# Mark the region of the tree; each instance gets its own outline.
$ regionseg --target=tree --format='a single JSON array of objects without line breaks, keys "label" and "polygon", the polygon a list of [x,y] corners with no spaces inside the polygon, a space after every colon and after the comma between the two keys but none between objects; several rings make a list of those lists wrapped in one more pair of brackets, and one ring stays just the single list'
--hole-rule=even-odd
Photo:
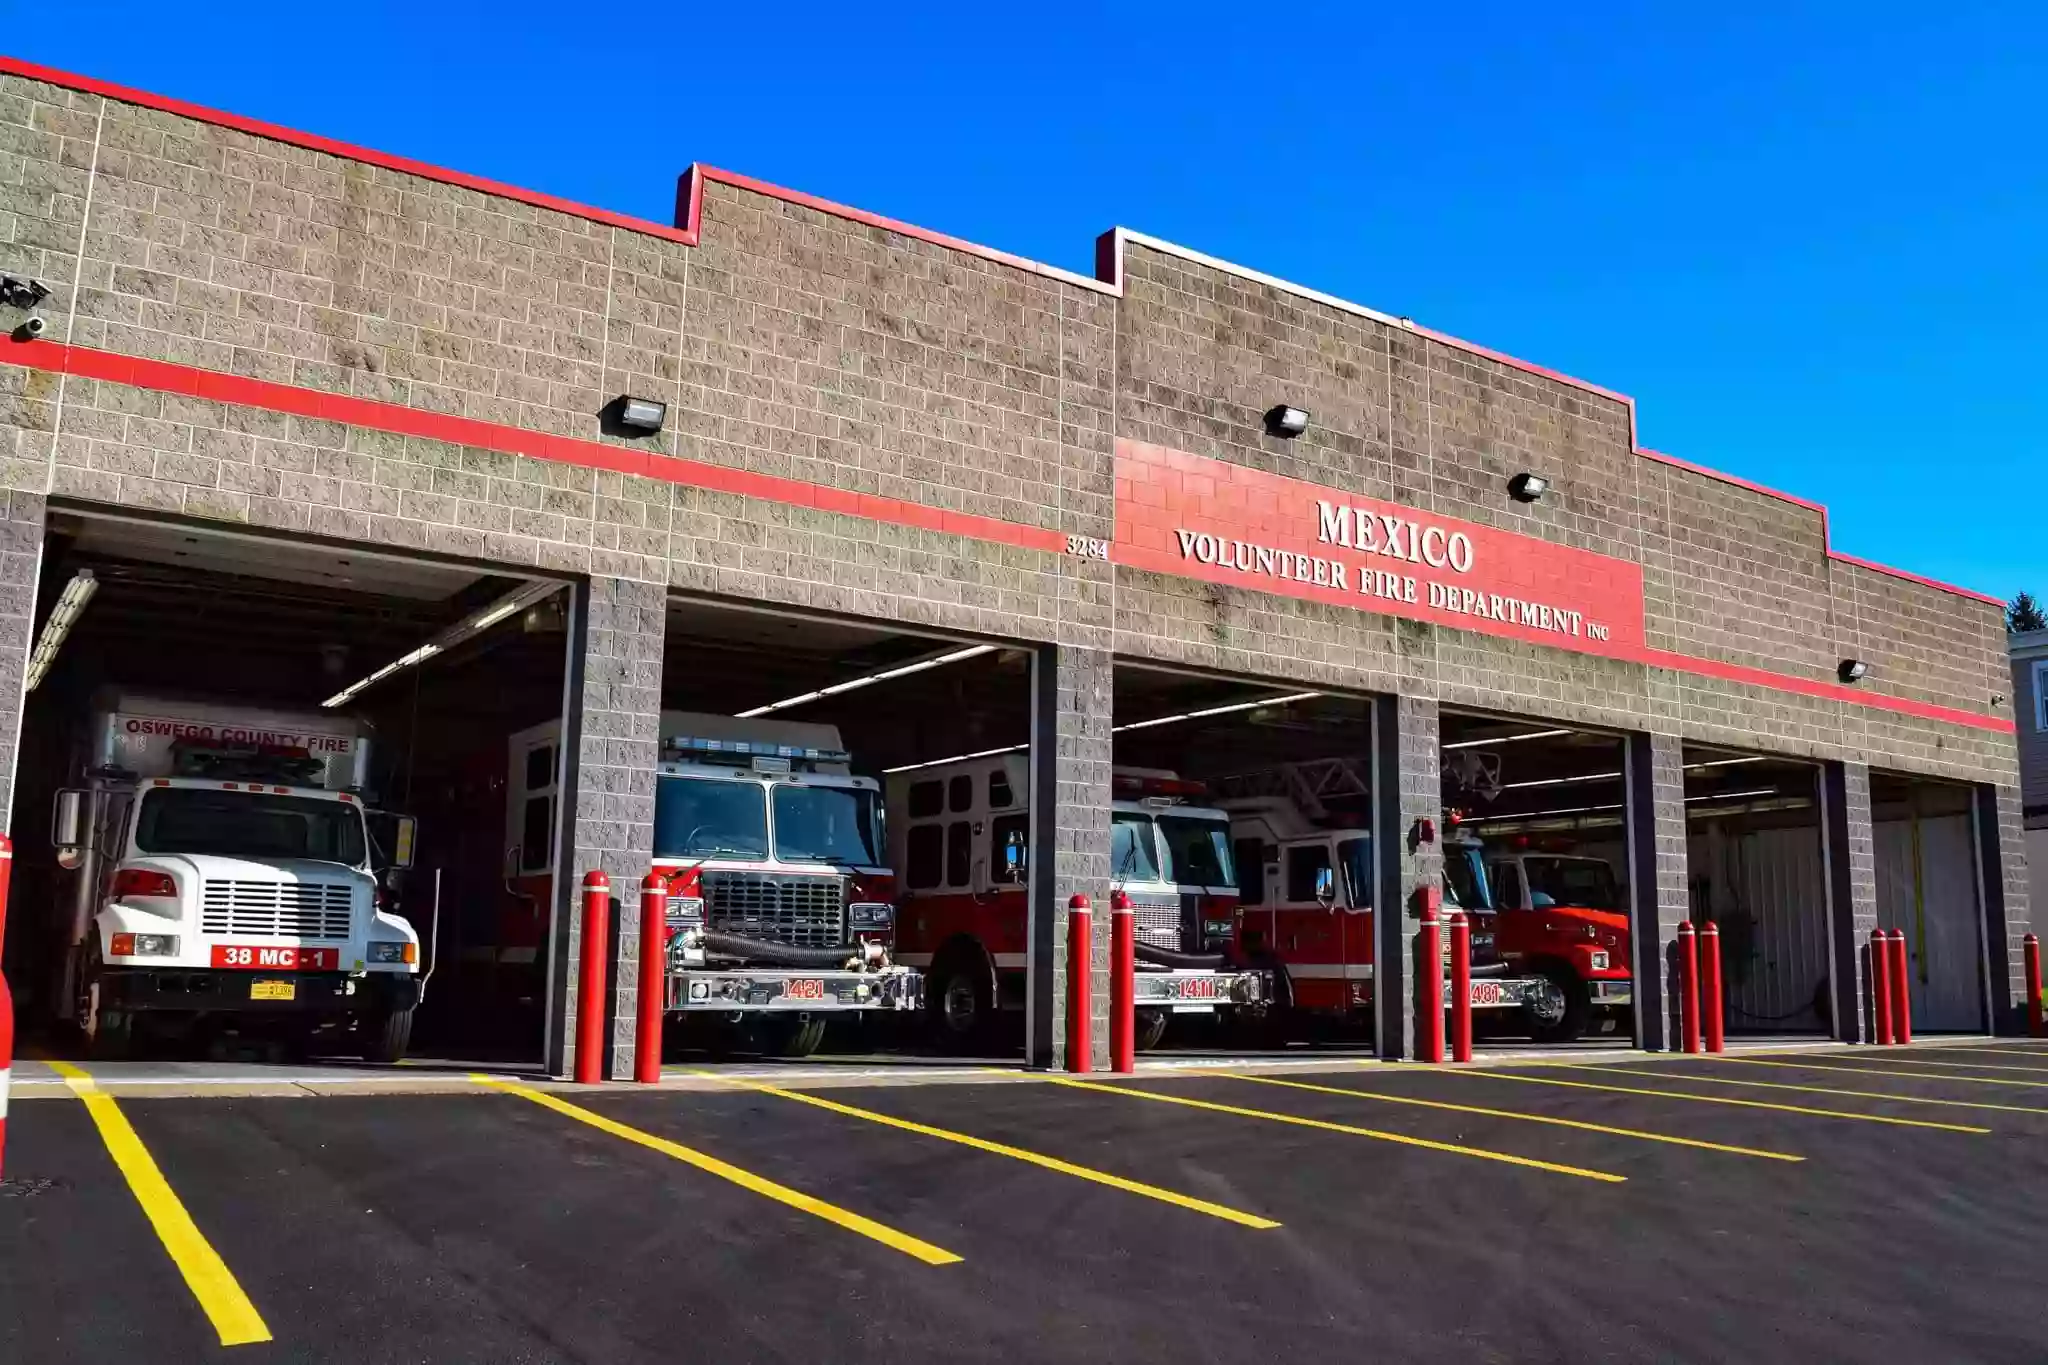
[{"label": "tree", "polygon": [[2020,633],[2048,629],[2048,618],[2037,601],[2028,592],[2022,591],[2010,603],[2007,610],[2007,626],[2010,633]]}]

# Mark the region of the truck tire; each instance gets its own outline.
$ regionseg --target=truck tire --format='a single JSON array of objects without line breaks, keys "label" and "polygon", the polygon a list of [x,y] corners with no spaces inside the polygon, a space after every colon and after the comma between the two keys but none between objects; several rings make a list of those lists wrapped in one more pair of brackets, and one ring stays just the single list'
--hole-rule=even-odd
[{"label": "truck tire", "polygon": [[1169,1011],[1162,1009],[1136,1009],[1134,1013],[1134,1051],[1148,1051],[1157,1048],[1163,1039],[1170,1019]]},{"label": "truck tire", "polygon": [[1574,1042],[1583,1035],[1589,1023],[1591,1012],[1590,992],[1576,974],[1561,966],[1546,965],[1538,968],[1537,974],[1550,985],[1549,998],[1540,1005],[1525,1005],[1522,1011],[1533,1041],[1540,1044],[1560,1044]]},{"label": "truck tire", "polygon": [[103,997],[103,962],[96,928],[91,931],[92,936],[85,963],[79,977],[78,991],[79,995],[75,1018],[83,1038],[87,1056],[93,1060],[118,1060],[130,1055],[133,1035],[133,1014],[125,1011],[107,1011],[99,1005]]},{"label": "truck tire", "polygon": [[415,1009],[409,1006],[402,1009],[392,1009],[365,1016],[358,1025],[362,1039],[361,1055],[364,1062],[392,1064],[404,1057],[409,1046]]},{"label": "truck tire", "polygon": [[931,1034],[939,1050],[955,1054],[973,1052],[989,1034],[994,1011],[991,984],[977,954],[956,948],[943,954],[935,965],[925,993]]},{"label": "truck tire", "polygon": [[771,1015],[762,1021],[759,1031],[763,1053],[773,1057],[794,1059],[808,1057],[817,1051],[825,1035],[827,1020],[823,1015],[797,1014],[793,1015]]}]

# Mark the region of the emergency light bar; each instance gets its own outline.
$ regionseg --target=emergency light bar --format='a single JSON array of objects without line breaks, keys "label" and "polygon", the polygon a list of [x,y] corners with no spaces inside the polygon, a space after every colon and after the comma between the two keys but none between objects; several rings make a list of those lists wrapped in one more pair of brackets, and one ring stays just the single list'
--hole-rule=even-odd
[{"label": "emergency light bar", "polygon": [[807,762],[849,762],[851,756],[848,750],[773,744],[764,742],[685,736],[665,737],[661,743],[663,757],[672,761],[687,753],[707,754],[752,759],[761,758],[780,759]]}]

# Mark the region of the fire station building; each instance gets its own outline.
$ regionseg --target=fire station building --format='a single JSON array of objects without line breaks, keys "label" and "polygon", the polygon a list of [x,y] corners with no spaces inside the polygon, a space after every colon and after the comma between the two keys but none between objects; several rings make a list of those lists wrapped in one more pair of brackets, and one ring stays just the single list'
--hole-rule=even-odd
[{"label": "fire station building", "polygon": [[[50,736],[103,684],[368,707],[387,745],[383,795],[418,812],[442,951],[434,989],[494,962],[533,970],[547,1059],[560,1070],[573,1029],[580,875],[596,868],[630,888],[649,867],[662,710],[832,720],[861,770],[879,775],[991,751],[1029,753],[1030,919],[1022,956],[1027,1057],[1060,1060],[1068,971],[1107,972],[1106,924],[1087,963],[1069,962],[1062,911],[1112,887],[1112,768],[1171,769],[1228,788],[1264,756],[1341,763],[1370,791],[1377,950],[1371,1023],[1380,1055],[1413,1055],[1412,946],[1419,908],[1440,884],[1453,820],[1500,849],[1569,849],[1608,863],[1629,920],[1635,1042],[1670,1048],[1672,955],[1681,922],[1722,920],[1739,1024],[1868,1038],[1866,945],[1874,928],[1905,930],[1928,1027],[1977,1034],[2018,1028],[2027,885],[2011,691],[1999,601],[1832,551],[1825,507],[1641,447],[1627,396],[1131,230],[1104,233],[1090,274],[1056,268],[698,164],[680,175],[673,223],[648,222],[12,60],[0,64],[0,473],[8,490],[0,550],[1,798],[21,860],[6,945],[16,981],[62,936],[35,908],[37,856],[68,760]],[[621,895],[613,1068],[631,1069],[635,898]],[[524,949],[488,926],[517,871],[552,868]],[[446,625],[526,582],[557,594],[468,639]],[[547,763],[506,776],[510,737],[558,720]],[[405,890],[415,925],[431,914],[419,876]],[[59,608],[81,573],[98,586],[91,602]]]}]

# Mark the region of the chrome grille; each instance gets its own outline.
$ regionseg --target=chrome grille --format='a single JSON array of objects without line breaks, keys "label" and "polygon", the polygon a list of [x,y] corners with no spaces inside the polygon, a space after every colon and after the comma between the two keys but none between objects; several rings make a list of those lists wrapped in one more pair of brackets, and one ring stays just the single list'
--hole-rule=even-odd
[{"label": "chrome grille", "polygon": [[356,887],[346,882],[290,883],[208,879],[202,887],[201,929],[207,933],[341,940],[349,937]]},{"label": "chrome grille", "polygon": [[837,947],[847,942],[844,920],[846,879],[834,876],[785,875],[707,870],[703,875],[708,929],[766,941],[805,947]]},{"label": "chrome grille", "polygon": [[1130,895],[1134,916],[1134,931],[1137,939],[1157,947],[1173,951],[1183,951],[1181,904],[1179,895],[1155,894]]}]

